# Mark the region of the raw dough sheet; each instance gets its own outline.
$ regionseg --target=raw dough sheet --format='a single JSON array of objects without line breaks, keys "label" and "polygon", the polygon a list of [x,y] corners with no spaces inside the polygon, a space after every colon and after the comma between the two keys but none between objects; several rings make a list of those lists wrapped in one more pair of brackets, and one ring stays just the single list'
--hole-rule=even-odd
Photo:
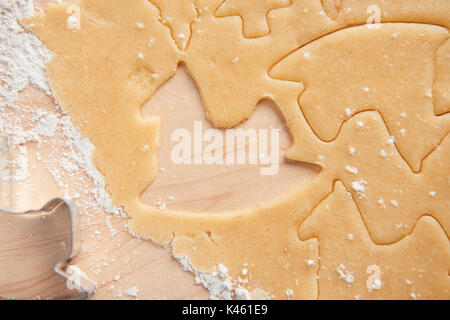
[{"label": "raw dough sheet", "polygon": [[[78,181],[78,191],[65,191],[68,197],[103,199],[102,205],[94,210],[87,205],[86,224],[92,226],[88,210],[95,211],[90,252],[95,257],[81,256],[79,265],[100,284],[99,297],[160,298],[168,297],[185,298],[206,297],[170,256],[169,251],[195,276],[195,282],[208,288],[211,298],[332,299],[450,299],[450,277],[449,208],[450,200],[450,76],[450,1],[312,0],[81,0],[56,4],[40,3],[41,9],[20,22],[53,53],[44,66],[50,91],[37,84],[20,91],[18,98],[3,104],[0,119],[11,126],[24,107],[25,122],[42,119],[24,106],[43,104],[48,112],[56,112],[55,130],[65,142],[68,138],[66,127],[88,140],[92,148],[77,149],[85,164],[64,177],[60,187]],[[256,163],[205,163],[209,146],[225,158],[230,151],[251,151],[251,142],[229,150],[204,138],[209,133],[223,138],[231,130],[278,133],[267,147],[277,146],[269,156],[258,153]],[[200,147],[194,141],[191,152],[182,164],[173,161],[174,135],[180,128],[203,141]],[[64,170],[73,171],[74,152],[66,143]],[[275,174],[261,174],[269,165],[261,160],[268,156],[278,164]],[[27,148],[32,155],[41,153],[39,143]],[[182,282],[184,287],[174,297],[169,291]],[[121,273],[130,275],[125,284],[121,283]],[[82,195],[87,185],[96,190]],[[56,149],[49,141],[44,147]]]}]

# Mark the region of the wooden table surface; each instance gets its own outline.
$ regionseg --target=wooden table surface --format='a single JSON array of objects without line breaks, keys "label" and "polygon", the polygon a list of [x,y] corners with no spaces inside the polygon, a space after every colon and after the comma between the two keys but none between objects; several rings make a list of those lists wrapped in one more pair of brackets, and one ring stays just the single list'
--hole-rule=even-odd
[{"label": "wooden table surface", "polygon": [[[150,241],[140,240],[126,231],[127,219],[107,213],[95,202],[95,188],[83,169],[67,174],[59,167],[61,159],[64,155],[65,136],[59,130],[53,137],[43,138],[42,144],[31,142],[26,144],[29,165],[30,177],[14,184],[14,210],[38,209],[53,197],[76,197],[82,217],[82,223],[84,235],[81,253],[71,263],[77,266],[97,283],[97,290],[91,299],[207,299],[209,295],[206,289],[194,283],[194,277],[192,273],[183,270],[182,266],[171,255],[170,249],[157,246]],[[168,82],[167,86],[160,89],[156,100],[158,104],[165,104],[165,98],[173,104],[181,103],[183,108],[186,104],[195,104],[198,111],[192,112],[193,118],[203,112],[200,100],[195,85],[187,83],[186,71],[182,71],[179,81]],[[21,107],[44,110],[50,114],[63,115],[56,105],[53,99],[38,89],[29,86],[20,95],[16,103],[19,108],[12,111],[11,116],[21,117]],[[270,187],[270,182],[265,190],[251,198],[255,202],[266,200],[266,196],[292,185],[292,181],[305,181],[319,172],[314,168],[305,166],[304,170],[290,169],[283,163],[282,168],[286,174]],[[220,190],[219,183],[210,178],[208,188]],[[35,0],[38,7],[44,7],[51,1],[47,0]],[[290,144],[290,135],[286,131],[282,134],[286,137],[284,144]],[[273,111],[262,111],[260,115],[273,117]],[[192,192],[181,196],[194,198],[198,195]],[[291,172],[305,176],[291,179]],[[23,121],[27,122],[30,113],[26,113]],[[151,106],[141,113],[151,113]],[[164,193],[164,187],[159,187],[158,192]],[[134,288],[138,289],[136,298],[133,293]],[[174,98],[171,94],[177,91],[178,95]]]}]

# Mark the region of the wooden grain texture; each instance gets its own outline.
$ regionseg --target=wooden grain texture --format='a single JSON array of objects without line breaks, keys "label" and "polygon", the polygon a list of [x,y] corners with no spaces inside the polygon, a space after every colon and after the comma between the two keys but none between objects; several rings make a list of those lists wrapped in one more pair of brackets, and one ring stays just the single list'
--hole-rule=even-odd
[{"label": "wooden grain texture", "polygon": [[[161,248],[148,241],[140,240],[128,233],[126,226],[126,219],[102,212],[88,204],[96,202],[89,191],[80,201],[88,203],[79,206],[82,217],[83,237],[81,253],[70,263],[77,266],[97,283],[98,289],[92,299],[134,299],[125,293],[131,288],[137,287],[139,291],[137,298],[142,299],[205,299],[209,296],[206,290],[194,284],[193,275],[183,270],[180,264],[170,255],[170,248]],[[81,185],[75,182],[81,177],[85,181],[90,181],[82,171],[65,178],[65,182],[60,186],[48,170],[61,159],[62,152],[57,150],[63,145],[61,137],[55,136],[50,144],[39,146],[35,143],[26,143],[31,178],[13,184],[14,194],[12,208],[18,210],[38,209],[53,197],[62,197],[73,188],[83,188],[90,191],[95,187],[91,184]],[[53,100],[42,92],[32,87],[28,87],[21,94],[16,104],[19,108],[25,105],[42,109],[52,113],[57,113]],[[61,279],[57,280],[53,275],[46,275],[55,279],[51,281],[41,281],[39,295],[36,290],[36,283],[29,282],[29,293],[19,297],[35,297],[37,293],[41,298],[58,296],[60,292],[50,289],[55,286],[64,289],[61,285],[65,280]],[[47,234],[51,231],[51,226],[47,224],[35,230],[34,242],[39,243],[49,236],[47,247],[58,245],[62,240]],[[49,250],[35,249],[41,252],[41,256],[50,254]],[[42,265],[34,264],[37,269],[32,271],[40,274]],[[1,228],[8,228],[7,222],[2,222]],[[38,160],[38,153],[44,160]],[[15,236],[11,241],[18,241]],[[33,230],[28,230],[31,236]],[[21,290],[26,292],[26,287]]]},{"label": "wooden grain texture", "polygon": [[[92,299],[134,299],[128,290],[138,288],[137,299],[205,299],[209,297],[208,291],[194,283],[194,274],[184,271],[179,263],[171,255],[171,249],[158,247],[150,241],[141,240],[128,233],[125,218],[114,216],[98,209],[95,205],[92,183],[82,171],[60,177],[55,181],[52,170],[56,168],[64,153],[64,136],[51,137],[51,142],[40,146],[34,143],[27,143],[27,156],[30,163],[30,178],[21,183],[17,183],[13,186],[19,193],[15,195],[15,208],[19,210],[38,208],[53,197],[61,197],[76,192],[82,195],[77,200],[80,204],[84,235],[81,254],[71,262],[76,265],[98,284],[98,289]],[[214,169],[200,166],[182,176],[188,185],[200,184],[200,189],[212,191],[204,196],[210,199],[197,200],[200,195],[189,188],[176,188],[177,181],[170,183],[170,178],[164,177],[156,181],[156,188],[150,188],[144,192],[141,199],[152,204],[152,191],[162,195],[174,195],[175,199],[184,199],[181,203],[174,202],[177,210],[188,204],[191,211],[204,211],[205,206],[212,211],[216,210],[223,211],[235,209],[239,206],[250,207],[270,198],[275,198],[284,191],[304,183],[318,173],[316,166],[282,161],[280,167],[284,173],[271,182],[262,180],[254,173],[258,168],[245,168],[236,181],[242,181],[242,174],[252,178],[248,184],[238,185],[232,183],[228,185],[232,195],[223,187],[224,181]],[[167,105],[180,110],[188,110],[176,119],[176,127],[190,126],[194,120],[204,120],[209,124],[203,113],[202,105],[195,86],[183,70],[176,81],[170,81],[158,91],[156,98],[145,105],[142,111],[143,116],[154,116],[153,112]],[[19,115],[21,106],[28,106],[45,110],[49,113],[62,114],[51,98],[35,88],[29,86],[21,93],[17,103]],[[282,128],[281,148],[283,161],[285,150],[291,145],[291,139],[283,121],[268,102],[262,102],[261,112],[256,114],[256,120],[262,122],[253,125],[269,125],[274,123]],[[172,111],[169,115],[163,112],[163,120],[167,122],[172,117],[176,117],[181,113]],[[35,0],[38,7],[45,8],[51,0]],[[227,177],[231,177],[240,169],[228,168]],[[168,154],[160,155],[168,163]],[[36,288],[30,285],[30,292],[35,292]],[[170,146],[166,145],[162,150],[166,152]],[[217,197],[225,200],[217,203]],[[163,137],[168,138],[163,128]],[[216,203],[212,208],[208,203]],[[206,178],[200,179],[203,174]]]}]

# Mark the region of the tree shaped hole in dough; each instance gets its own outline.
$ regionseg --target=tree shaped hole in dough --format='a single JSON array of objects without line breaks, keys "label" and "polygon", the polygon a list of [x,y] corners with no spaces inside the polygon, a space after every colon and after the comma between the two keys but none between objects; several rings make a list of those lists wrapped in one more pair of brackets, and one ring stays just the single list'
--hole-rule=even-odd
[{"label": "tree shaped hole in dough", "polygon": [[442,139],[450,131],[450,118],[446,115],[437,118],[434,113],[432,92],[434,75],[434,61],[436,52],[448,37],[447,28],[422,24],[389,23],[376,30],[369,29],[365,26],[351,27],[331,34],[317,40],[299,49],[284,59],[271,70],[271,76],[280,79],[305,82],[306,88],[299,99],[300,107],[312,128],[320,138],[329,141],[335,139],[342,122],[361,110],[379,110],[400,151],[414,171],[418,172],[422,160]]},{"label": "tree shaped hole in dough", "polygon": [[[174,77],[161,87],[143,107],[142,112],[144,117],[159,118],[161,129],[159,155],[159,172],[156,178],[141,196],[141,200],[147,205],[189,212],[217,212],[252,208],[258,203],[272,200],[307,181],[319,172],[319,166],[286,161],[284,153],[292,144],[290,134],[276,106],[268,101],[262,101],[250,119],[232,129],[237,134],[241,129],[245,140],[239,141],[235,138],[234,161],[231,165],[226,163],[227,152],[226,137],[230,130],[215,129],[207,118],[195,85],[187,73],[185,67],[181,66]],[[190,152],[190,164],[176,164],[172,159],[174,148],[182,142],[189,142],[189,148],[181,153]],[[172,140],[172,135],[180,128],[190,135],[188,140]],[[250,140],[267,137],[267,148],[259,144],[257,152],[253,154],[255,145]],[[246,162],[241,164],[236,163],[236,157],[241,151]],[[258,163],[253,164],[249,162],[251,156],[256,156]],[[207,156],[213,156],[214,163],[208,163]],[[213,140],[205,140],[208,134],[214,136]],[[213,146],[213,141],[215,148],[209,151],[208,146]],[[265,165],[260,161],[272,163]],[[184,117],[178,117],[181,111]],[[276,151],[271,149],[272,143]]]},{"label": "tree shaped hole in dough", "polygon": [[319,204],[311,214],[299,227],[299,237],[303,240],[315,237],[319,239],[320,257],[319,281],[320,299],[353,299],[357,298],[368,299],[408,299],[413,298],[430,299],[437,298],[441,299],[450,298],[448,290],[450,283],[448,273],[450,266],[450,246],[447,237],[436,220],[428,216],[421,217],[411,233],[399,241],[389,245],[378,245],[372,241],[355,203],[345,189],[341,182],[337,182],[331,195]]}]

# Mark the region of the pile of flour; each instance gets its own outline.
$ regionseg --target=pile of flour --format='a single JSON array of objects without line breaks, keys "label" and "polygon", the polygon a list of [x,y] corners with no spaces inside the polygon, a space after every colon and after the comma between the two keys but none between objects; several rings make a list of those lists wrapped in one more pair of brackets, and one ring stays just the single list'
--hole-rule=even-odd
[{"label": "pile of flour", "polygon": [[35,85],[49,94],[50,90],[44,70],[45,63],[51,58],[51,52],[34,36],[24,31],[18,22],[20,19],[33,14],[34,10],[34,6],[32,0],[0,0],[0,96],[0,104],[11,104],[16,100],[18,93],[29,84]]}]

